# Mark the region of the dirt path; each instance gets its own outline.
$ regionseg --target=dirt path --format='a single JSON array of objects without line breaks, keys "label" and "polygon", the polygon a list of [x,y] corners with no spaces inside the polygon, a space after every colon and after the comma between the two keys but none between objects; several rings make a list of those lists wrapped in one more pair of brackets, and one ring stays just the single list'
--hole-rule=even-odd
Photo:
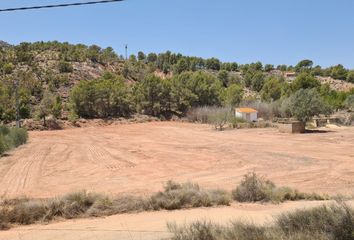
[{"label": "dirt path", "polygon": [[148,194],[160,190],[164,182],[170,179],[178,181],[194,181],[205,187],[217,187],[231,189],[237,184],[245,173],[254,170],[261,174],[265,175],[279,185],[285,185],[297,188],[301,191],[354,194],[354,128],[338,129],[325,133],[298,135],[281,134],[275,129],[252,129],[218,132],[205,125],[167,122],[151,123],[77,129],[49,132],[31,132],[29,143],[12,152],[6,157],[0,158],[0,196],[12,197],[16,196],[45,197],[52,197],[83,189],[113,194],[122,193],[131,193]]},{"label": "dirt path", "polygon": [[171,236],[166,226],[167,222],[174,222],[180,225],[198,220],[206,220],[221,224],[227,224],[233,220],[239,220],[252,222],[256,224],[260,224],[271,223],[275,216],[285,212],[323,205],[325,202],[288,202],[283,204],[277,205],[245,204],[235,204],[229,207],[193,209],[189,210],[151,212],[135,214],[130,214],[118,215],[105,218],[87,219],[83,219],[47,224],[49,225],[34,225],[16,228],[12,229],[8,231],[0,232],[0,240],[77,240],[81,239],[86,240],[126,240],[138,240],[142,239],[147,240],[160,240]]}]

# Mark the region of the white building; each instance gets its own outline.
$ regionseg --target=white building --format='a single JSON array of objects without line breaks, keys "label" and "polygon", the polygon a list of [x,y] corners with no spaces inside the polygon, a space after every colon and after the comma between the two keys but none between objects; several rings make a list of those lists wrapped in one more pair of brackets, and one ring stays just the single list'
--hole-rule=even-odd
[{"label": "white building", "polygon": [[258,111],[252,108],[236,108],[235,111],[235,115],[237,118],[241,118],[249,122],[253,122],[257,121],[258,117]]}]

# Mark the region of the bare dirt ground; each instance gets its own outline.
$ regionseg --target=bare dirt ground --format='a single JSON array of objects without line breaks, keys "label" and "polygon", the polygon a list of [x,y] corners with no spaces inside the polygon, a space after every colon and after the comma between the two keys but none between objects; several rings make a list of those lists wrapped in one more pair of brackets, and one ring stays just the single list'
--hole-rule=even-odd
[{"label": "bare dirt ground", "polygon": [[159,240],[166,239],[172,235],[168,232],[167,223],[175,223],[179,225],[187,224],[198,220],[209,221],[220,224],[228,224],[232,221],[236,220],[258,224],[271,224],[275,217],[282,213],[299,209],[309,208],[326,204],[323,202],[288,202],[278,205],[246,204],[234,204],[229,207],[211,208],[207,208],[173,211],[150,212],[135,214],[126,214],[113,216],[104,218],[88,219],[71,220],[64,222],[52,223],[48,225],[34,225],[15,228],[8,231],[0,232],[0,240],[7,240],[99,240],[138,240],[142,239],[147,240]]},{"label": "bare dirt ground", "polygon": [[339,193],[349,195],[354,193],[354,128],[333,129],[328,132],[297,135],[282,134],[275,129],[249,129],[218,132],[205,125],[169,122],[148,123],[44,132],[30,132],[30,139],[29,143],[12,152],[8,156],[0,158],[0,196],[5,197],[27,196],[36,198],[60,196],[69,192],[85,189],[89,191],[102,192],[110,194],[127,193],[148,194],[160,190],[166,181],[172,179],[180,182],[189,181],[198,182],[202,187],[232,189],[241,179],[244,174],[254,170],[270,179],[278,185],[294,187],[302,191],[335,194]]}]

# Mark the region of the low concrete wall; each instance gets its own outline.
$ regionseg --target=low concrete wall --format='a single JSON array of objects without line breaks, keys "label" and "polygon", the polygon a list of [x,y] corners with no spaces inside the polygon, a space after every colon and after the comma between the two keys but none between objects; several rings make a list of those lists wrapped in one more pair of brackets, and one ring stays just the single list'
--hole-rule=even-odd
[{"label": "low concrete wall", "polygon": [[278,128],[280,132],[285,133],[305,133],[305,123],[301,122],[293,122],[289,123],[278,123]]}]

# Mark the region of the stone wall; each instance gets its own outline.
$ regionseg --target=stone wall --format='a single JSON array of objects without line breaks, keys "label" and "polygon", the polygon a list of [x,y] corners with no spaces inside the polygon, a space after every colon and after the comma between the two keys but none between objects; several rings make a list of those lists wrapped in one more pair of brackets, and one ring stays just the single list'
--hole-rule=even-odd
[{"label": "stone wall", "polygon": [[305,123],[301,122],[292,122],[288,123],[278,123],[278,128],[280,132],[285,133],[305,133]]}]

